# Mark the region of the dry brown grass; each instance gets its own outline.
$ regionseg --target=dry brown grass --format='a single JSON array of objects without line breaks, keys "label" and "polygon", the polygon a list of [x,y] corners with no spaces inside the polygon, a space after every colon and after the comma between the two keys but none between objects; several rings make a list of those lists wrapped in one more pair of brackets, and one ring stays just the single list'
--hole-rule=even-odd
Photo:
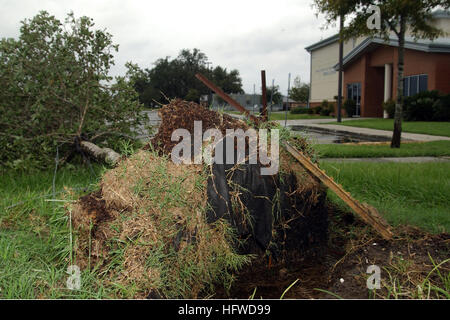
[{"label": "dry brown grass", "polygon": [[78,233],[76,245],[76,263],[83,268],[91,268],[96,265],[113,286],[135,288],[125,294],[137,298],[143,298],[149,296],[195,298],[217,280],[230,281],[229,269],[234,269],[248,261],[248,257],[236,255],[228,243],[233,232],[224,220],[208,226],[204,217],[207,206],[206,187],[207,174],[201,165],[176,165],[164,158],[147,151],[140,151],[131,157],[121,162],[118,167],[107,172],[101,182],[101,189],[97,192],[84,197],[71,206],[71,215],[74,228]]}]

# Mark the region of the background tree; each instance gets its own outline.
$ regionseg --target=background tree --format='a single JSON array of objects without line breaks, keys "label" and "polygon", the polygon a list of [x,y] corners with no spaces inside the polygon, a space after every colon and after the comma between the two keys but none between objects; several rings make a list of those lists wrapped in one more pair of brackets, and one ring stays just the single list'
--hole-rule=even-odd
[{"label": "background tree", "polygon": [[0,162],[4,165],[19,167],[23,164],[45,166],[52,163],[58,145],[61,157],[69,151],[76,138],[102,139],[107,144],[117,143],[120,136],[133,134],[132,128],[143,121],[139,113],[141,109],[135,90],[127,77],[117,77],[114,82],[108,74],[113,61],[113,52],[118,51],[118,46],[112,43],[112,36],[105,31],[95,30],[93,20],[87,17],[76,19],[71,12],[63,23],[43,10],[33,18],[22,22],[19,39],[1,39],[0,47],[0,112],[2,116],[0,122]]},{"label": "background tree", "polygon": [[[430,39],[434,39],[443,34],[442,31],[436,28],[431,25],[433,9],[440,7],[445,8],[450,8],[450,0],[423,0],[417,1],[395,0],[315,0],[315,4],[320,12],[325,13],[328,24],[334,21],[341,15],[346,15],[352,12],[351,19],[343,32],[345,39],[361,36],[380,36],[387,40],[393,35],[398,39],[398,46],[397,83],[397,95],[394,122],[394,128],[391,147],[395,148],[399,148],[401,143],[402,119],[404,96],[403,80],[404,64],[404,54],[405,36],[408,30],[415,39],[425,38]],[[373,6],[377,6],[380,10],[380,16],[381,22],[379,28],[368,28],[368,22],[374,18]]]},{"label": "background tree", "polygon": [[189,50],[183,48],[177,58],[171,59],[168,57],[156,60],[152,69],[141,70],[137,67],[133,70],[135,87],[136,90],[139,94],[140,101],[147,107],[152,107],[159,103],[164,103],[167,98],[180,98],[198,102],[200,96],[209,94],[210,90],[195,77],[195,73],[202,73],[224,90],[227,93],[243,93],[242,86],[242,81],[237,70],[231,70],[229,73],[225,67],[217,66],[212,70],[207,67],[207,56],[198,49]]},{"label": "background tree", "polygon": [[242,86],[242,81],[237,70],[232,70],[228,73],[226,68],[222,68],[221,66],[218,66],[213,69],[211,76],[211,80],[225,92],[231,94],[244,93]]},{"label": "background tree", "polygon": [[273,105],[277,105],[282,104],[283,100],[283,97],[280,91],[280,89],[278,85],[273,87],[271,86],[266,88],[266,92],[267,102],[269,106],[272,98],[272,101]]},{"label": "background tree", "polygon": [[292,100],[303,103],[307,103],[309,98],[309,95],[310,85],[306,83],[302,83],[300,77],[295,77],[293,87],[290,89],[289,96]]}]

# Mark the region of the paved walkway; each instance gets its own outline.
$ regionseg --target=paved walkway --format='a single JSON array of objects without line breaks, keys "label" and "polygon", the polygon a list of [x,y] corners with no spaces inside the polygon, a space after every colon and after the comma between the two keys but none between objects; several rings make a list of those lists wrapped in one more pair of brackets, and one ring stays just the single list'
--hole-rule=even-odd
[{"label": "paved walkway", "polygon": [[[331,118],[321,118],[319,119],[303,119],[287,120],[287,126],[305,125],[322,124],[331,122],[334,120]],[[345,121],[351,121],[361,119],[359,118],[346,118],[342,120]],[[285,122],[285,120],[275,120],[279,123],[284,126]],[[363,118],[366,119],[371,119],[369,118]]]},{"label": "paved walkway", "polygon": [[[392,131],[356,127],[352,127],[332,124],[322,124],[325,123],[330,122],[330,119],[316,119],[312,120],[288,120],[286,125],[298,130],[312,130],[337,134],[345,134],[364,137],[379,137],[384,139],[388,138],[392,138]],[[426,142],[444,140],[450,141],[450,137],[421,134],[402,132],[402,140],[407,141],[421,141]],[[283,125],[284,125],[284,121],[278,121]],[[349,119],[344,119],[347,121],[353,121]]]},{"label": "paved walkway", "polygon": [[450,157],[399,157],[395,158],[391,157],[384,157],[382,158],[321,158],[321,161],[332,162],[372,162],[381,163],[386,162],[407,163],[415,163],[438,162],[450,162]]}]

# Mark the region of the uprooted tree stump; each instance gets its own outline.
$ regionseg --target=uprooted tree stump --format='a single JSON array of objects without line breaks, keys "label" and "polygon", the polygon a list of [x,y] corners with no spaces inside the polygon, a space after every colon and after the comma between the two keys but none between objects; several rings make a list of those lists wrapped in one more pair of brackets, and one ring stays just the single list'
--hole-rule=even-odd
[{"label": "uprooted tree stump", "polygon": [[[194,120],[202,120],[204,129],[217,128],[223,131],[227,128],[248,128],[244,122],[206,109],[196,104],[175,99],[160,110],[162,121],[159,131],[147,147],[119,163],[116,167],[106,172],[100,184],[100,190],[82,197],[70,207],[72,223],[77,234],[75,263],[82,268],[97,267],[109,282],[135,289],[126,293],[126,297],[196,298],[207,295],[212,290],[215,283],[231,283],[233,273],[249,263],[255,257],[262,258],[270,256],[275,263],[289,260],[293,256],[299,255],[327,241],[327,212],[325,208],[326,191],[319,181],[313,178],[286,152],[281,152],[281,166],[278,174],[271,176],[260,176],[260,164],[220,165],[177,165],[170,161],[168,155],[174,144],[170,139],[173,129],[184,128],[192,133]],[[299,141],[296,146],[306,145],[305,141]]]}]

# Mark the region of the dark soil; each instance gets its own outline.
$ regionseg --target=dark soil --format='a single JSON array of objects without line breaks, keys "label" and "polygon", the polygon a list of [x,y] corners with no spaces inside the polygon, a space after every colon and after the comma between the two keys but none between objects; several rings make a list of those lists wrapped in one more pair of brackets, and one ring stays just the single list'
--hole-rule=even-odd
[{"label": "dark soil", "polygon": [[111,218],[105,205],[105,200],[102,199],[101,189],[97,191],[93,192],[80,198],[80,203],[83,209],[87,211],[87,216],[93,220],[94,224],[97,224],[110,219]]},{"label": "dark soil", "polygon": [[[344,213],[330,205],[329,209],[330,231],[328,243],[311,248],[304,252],[291,252],[291,259],[274,263],[268,259],[256,259],[251,266],[236,274],[236,280],[229,290],[219,287],[214,298],[234,298],[247,299],[254,294],[254,299],[279,299],[285,290],[298,279],[298,280],[285,295],[284,299],[316,299],[320,298],[333,299],[337,297],[326,292],[330,292],[344,299],[365,299],[370,298],[366,283],[367,276],[366,272],[368,265],[378,265],[381,269],[381,282],[389,285],[389,273],[398,280],[405,292],[417,290],[414,284],[421,283],[433,267],[429,254],[436,264],[450,257],[450,234],[431,235],[414,228],[398,228],[394,230],[396,236],[394,240],[386,241],[381,238],[350,213]],[[388,297],[388,292],[384,286],[377,293],[377,298]],[[450,261],[440,266],[447,274],[450,270]],[[429,278],[439,286],[439,279],[436,273]],[[412,298],[406,295],[401,298]]]},{"label": "dark soil", "polygon": [[83,210],[83,214],[77,211],[73,212],[72,217],[72,222],[75,227],[85,226],[89,226],[90,230],[91,236],[96,237],[97,231],[99,226],[104,222],[111,220],[112,218],[109,212],[108,208],[106,208],[106,202],[102,198],[102,194],[101,190],[96,191],[81,197],[79,200],[80,205]]}]

